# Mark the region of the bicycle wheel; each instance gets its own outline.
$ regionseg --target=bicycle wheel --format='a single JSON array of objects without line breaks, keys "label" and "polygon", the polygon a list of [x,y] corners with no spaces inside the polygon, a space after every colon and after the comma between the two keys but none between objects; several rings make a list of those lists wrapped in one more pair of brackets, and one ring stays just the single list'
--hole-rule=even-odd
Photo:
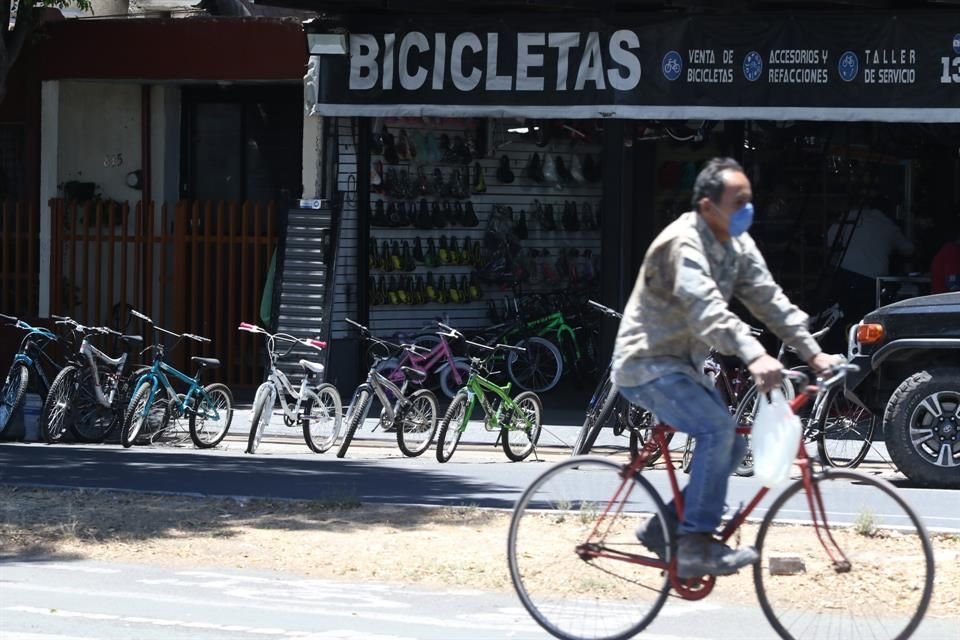
[{"label": "bicycle wheel", "polygon": [[618,394],[608,375],[595,394],[587,411],[584,422],[579,432],[571,452],[572,455],[584,455],[590,452],[603,426],[607,421],[618,401]]},{"label": "bicycle wheel", "polygon": [[226,385],[218,383],[205,386],[202,393],[196,397],[189,418],[189,431],[191,439],[198,448],[210,448],[219,444],[228,432],[233,416],[233,397],[231,391]]},{"label": "bicycle wheel", "polygon": [[[629,404],[627,411],[627,421],[629,432],[629,449],[631,458],[636,457],[652,436],[652,431],[656,424],[653,414],[639,406]],[[647,466],[652,466],[662,455],[662,450],[658,447],[650,453],[647,459]],[[664,438],[667,445],[671,442],[674,432],[664,433]]]},{"label": "bicycle wheel", "polygon": [[[99,443],[104,441],[117,423],[119,410],[115,413],[114,406],[119,406],[122,391],[117,389],[113,405],[108,411],[99,403],[93,392],[93,382],[89,370],[85,370],[81,376],[77,396],[74,402],[74,417],[68,428],[76,441],[86,443]],[[106,374],[101,372],[100,388],[106,389]],[[126,402],[121,405],[126,408]]]},{"label": "bicycle wheel", "polygon": [[356,390],[349,406],[345,417],[346,429],[343,439],[338,449],[336,456],[343,459],[351,443],[356,431],[365,418],[369,409],[372,394],[369,385],[363,384]]},{"label": "bicycle wheel", "polygon": [[401,451],[408,457],[415,457],[421,455],[429,446],[436,432],[439,409],[436,397],[430,390],[421,389],[414,392],[409,398],[410,405],[402,412],[396,431],[398,445]]},{"label": "bicycle wheel", "polygon": [[[737,405],[736,411],[734,415],[734,421],[736,425],[752,426],[759,406],[759,398],[758,389],[755,384],[750,386],[748,390],[742,394],[741,398]],[[749,435],[743,435],[747,443],[747,447],[743,458],[734,470],[735,475],[747,477],[753,476],[753,457],[751,444]]]},{"label": "bicycle wheel", "polygon": [[73,406],[77,391],[77,381],[79,372],[76,366],[68,365],[58,373],[51,386],[46,399],[42,405],[38,423],[38,427],[42,438],[50,445],[62,441],[68,429],[69,422],[72,418]]},{"label": "bicycle wheel", "polygon": [[320,384],[315,390],[307,390],[308,399],[303,404],[301,424],[305,440],[310,449],[317,453],[323,453],[329,450],[334,444],[339,433],[342,422],[342,406],[339,393],[334,385],[329,383]]},{"label": "bicycle wheel", "polygon": [[[441,390],[446,397],[450,399],[454,398],[469,378],[470,370],[469,362],[463,359],[456,359],[453,365],[444,367],[439,374],[440,386]],[[460,383],[458,384],[453,372],[459,373]]]},{"label": "bicycle wheel", "polygon": [[271,382],[263,382],[257,390],[252,410],[252,415],[247,447],[245,453],[254,454],[271,419],[276,400],[276,390]]},{"label": "bicycle wheel", "polygon": [[[671,540],[662,562],[638,542],[635,531],[656,515],[664,524],[664,504],[647,480],[639,475],[625,481],[621,476],[622,466],[610,460],[594,457],[576,457],[559,463],[540,475],[523,493],[515,506],[508,535],[508,558],[511,580],[524,606],[540,626],[556,637],[564,639],[615,639],[628,638],[641,631],[654,619],[666,600],[670,584],[665,568],[674,551],[673,534],[661,524],[664,540]],[[611,554],[627,554],[618,559]]]},{"label": "bicycle wheel", "polygon": [[[145,380],[139,386],[134,393],[129,404],[121,429],[121,444],[126,448],[131,447],[143,428],[149,414],[148,406],[152,384],[149,380]],[[155,393],[154,400],[158,397]]]},{"label": "bicycle wheel", "polygon": [[537,337],[532,337],[521,341],[514,346],[525,348],[524,352],[511,351],[507,359],[507,367],[509,375],[514,384],[522,389],[539,393],[545,392],[556,386],[563,372],[563,361],[560,351],[554,344],[543,338]]},{"label": "bicycle wheel", "polygon": [[462,389],[453,399],[447,409],[439,425],[439,432],[437,437],[436,456],[438,462],[444,463],[451,458],[457,447],[463,432],[462,427],[469,402],[467,391]]},{"label": "bicycle wheel", "polygon": [[0,435],[4,432],[13,413],[20,407],[24,400],[29,379],[29,372],[26,366],[19,362],[15,362],[11,367],[0,393]]},{"label": "bicycle wheel", "polygon": [[[754,568],[754,581],[762,609],[768,620],[782,638],[794,639],[835,638],[839,640],[908,638],[927,610],[933,586],[934,564],[931,542],[918,516],[886,481],[857,472],[828,469],[813,480],[821,505],[830,530],[810,526],[811,512],[802,479],[792,483],[774,502],[759,528],[756,546],[761,558]],[[826,549],[849,564],[837,568]],[[809,596],[798,600],[798,593]]]},{"label": "bicycle wheel", "polygon": [[516,462],[524,460],[535,448],[540,436],[542,423],[542,402],[534,392],[527,391],[520,394],[513,399],[514,406],[513,413],[508,424],[501,429],[501,439],[504,452],[509,459]]},{"label": "bicycle wheel", "polygon": [[842,388],[838,387],[829,392],[827,397],[822,400],[824,404],[817,419],[817,446],[819,455],[824,464],[834,467],[853,468],[859,465],[866,456],[870,448],[874,431],[880,417],[875,415],[867,409],[847,399]]}]

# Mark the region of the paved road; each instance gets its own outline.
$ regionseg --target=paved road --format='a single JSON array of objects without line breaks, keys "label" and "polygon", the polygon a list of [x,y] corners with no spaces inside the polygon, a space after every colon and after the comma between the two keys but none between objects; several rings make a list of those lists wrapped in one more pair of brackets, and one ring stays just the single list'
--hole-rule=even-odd
[{"label": "paved road", "polygon": [[[82,561],[58,562],[16,562],[0,563],[0,636],[5,640],[238,640],[265,638],[284,640],[432,640],[505,638],[527,640],[550,638],[529,616],[512,593],[486,593],[464,589],[429,590],[393,584],[359,584],[303,578],[279,573],[202,568],[186,571],[170,571],[162,568]],[[641,638],[651,640],[772,640],[776,637],[757,606],[739,607],[709,601],[687,602],[671,599]],[[956,620],[926,619],[913,639],[930,640],[955,637]]]}]

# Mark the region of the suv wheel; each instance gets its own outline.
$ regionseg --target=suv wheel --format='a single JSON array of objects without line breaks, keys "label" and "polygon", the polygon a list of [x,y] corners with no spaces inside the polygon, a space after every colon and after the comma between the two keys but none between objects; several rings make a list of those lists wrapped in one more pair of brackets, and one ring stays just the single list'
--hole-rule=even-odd
[{"label": "suv wheel", "polygon": [[904,380],[893,393],[886,407],[884,419],[886,445],[893,461],[900,471],[913,481],[921,485],[936,487],[960,487],[960,368],[938,368],[916,373]]}]

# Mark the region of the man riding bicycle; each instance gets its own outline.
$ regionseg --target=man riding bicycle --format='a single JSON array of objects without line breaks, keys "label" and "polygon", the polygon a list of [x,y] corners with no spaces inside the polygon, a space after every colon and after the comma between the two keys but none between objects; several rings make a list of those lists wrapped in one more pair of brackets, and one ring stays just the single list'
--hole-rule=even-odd
[{"label": "man riding bicycle", "polygon": [[[721,521],[729,476],[745,453],[745,440],[737,436],[732,415],[702,371],[711,346],[725,354],[738,356],[746,365],[761,391],[771,390],[781,382],[783,365],[751,334],[750,327],[731,311],[728,304],[733,295],[818,372],[836,363],[836,356],[824,354],[807,329],[807,315],[792,303],[775,282],[753,240],[746,232],[753,219],[751,184],[740,165],[731,158],[713,158],[696,177],[692,200],[693,210],[682,215],[659,234],[648,249],[620,325],[614,351],[612,379],[626,399],[651,411],[659,420],[697,439],[688,484],[684,492],[683,521],[675,524],[678,535],[677,572],[680,578],[730,574],[758,560],[753,548],[731,549],[712,536]],[[651,522],[636,533],[642,544],[663,557],[666,545],[659,522]],[[676,513],[673,503],[666,511]]]}]

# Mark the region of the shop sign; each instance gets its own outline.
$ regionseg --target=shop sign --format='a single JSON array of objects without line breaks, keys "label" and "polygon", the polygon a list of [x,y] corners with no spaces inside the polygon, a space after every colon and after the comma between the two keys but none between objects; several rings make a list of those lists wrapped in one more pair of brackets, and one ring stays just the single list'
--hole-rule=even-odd
[{"label": "shop sign", "polygon": [[385,28],[366,23],[351,30],[346,55],[321,55],[316,114],[337,115],[548,117],[570,118],[783,119],[960,122],[960,14],[942,13],[934,15],[839,15],[695,17],[651,20],[631,25],[585,20],[569,25],[530,20],[521,29],[498,22],[444,23],[421,20]]}]

